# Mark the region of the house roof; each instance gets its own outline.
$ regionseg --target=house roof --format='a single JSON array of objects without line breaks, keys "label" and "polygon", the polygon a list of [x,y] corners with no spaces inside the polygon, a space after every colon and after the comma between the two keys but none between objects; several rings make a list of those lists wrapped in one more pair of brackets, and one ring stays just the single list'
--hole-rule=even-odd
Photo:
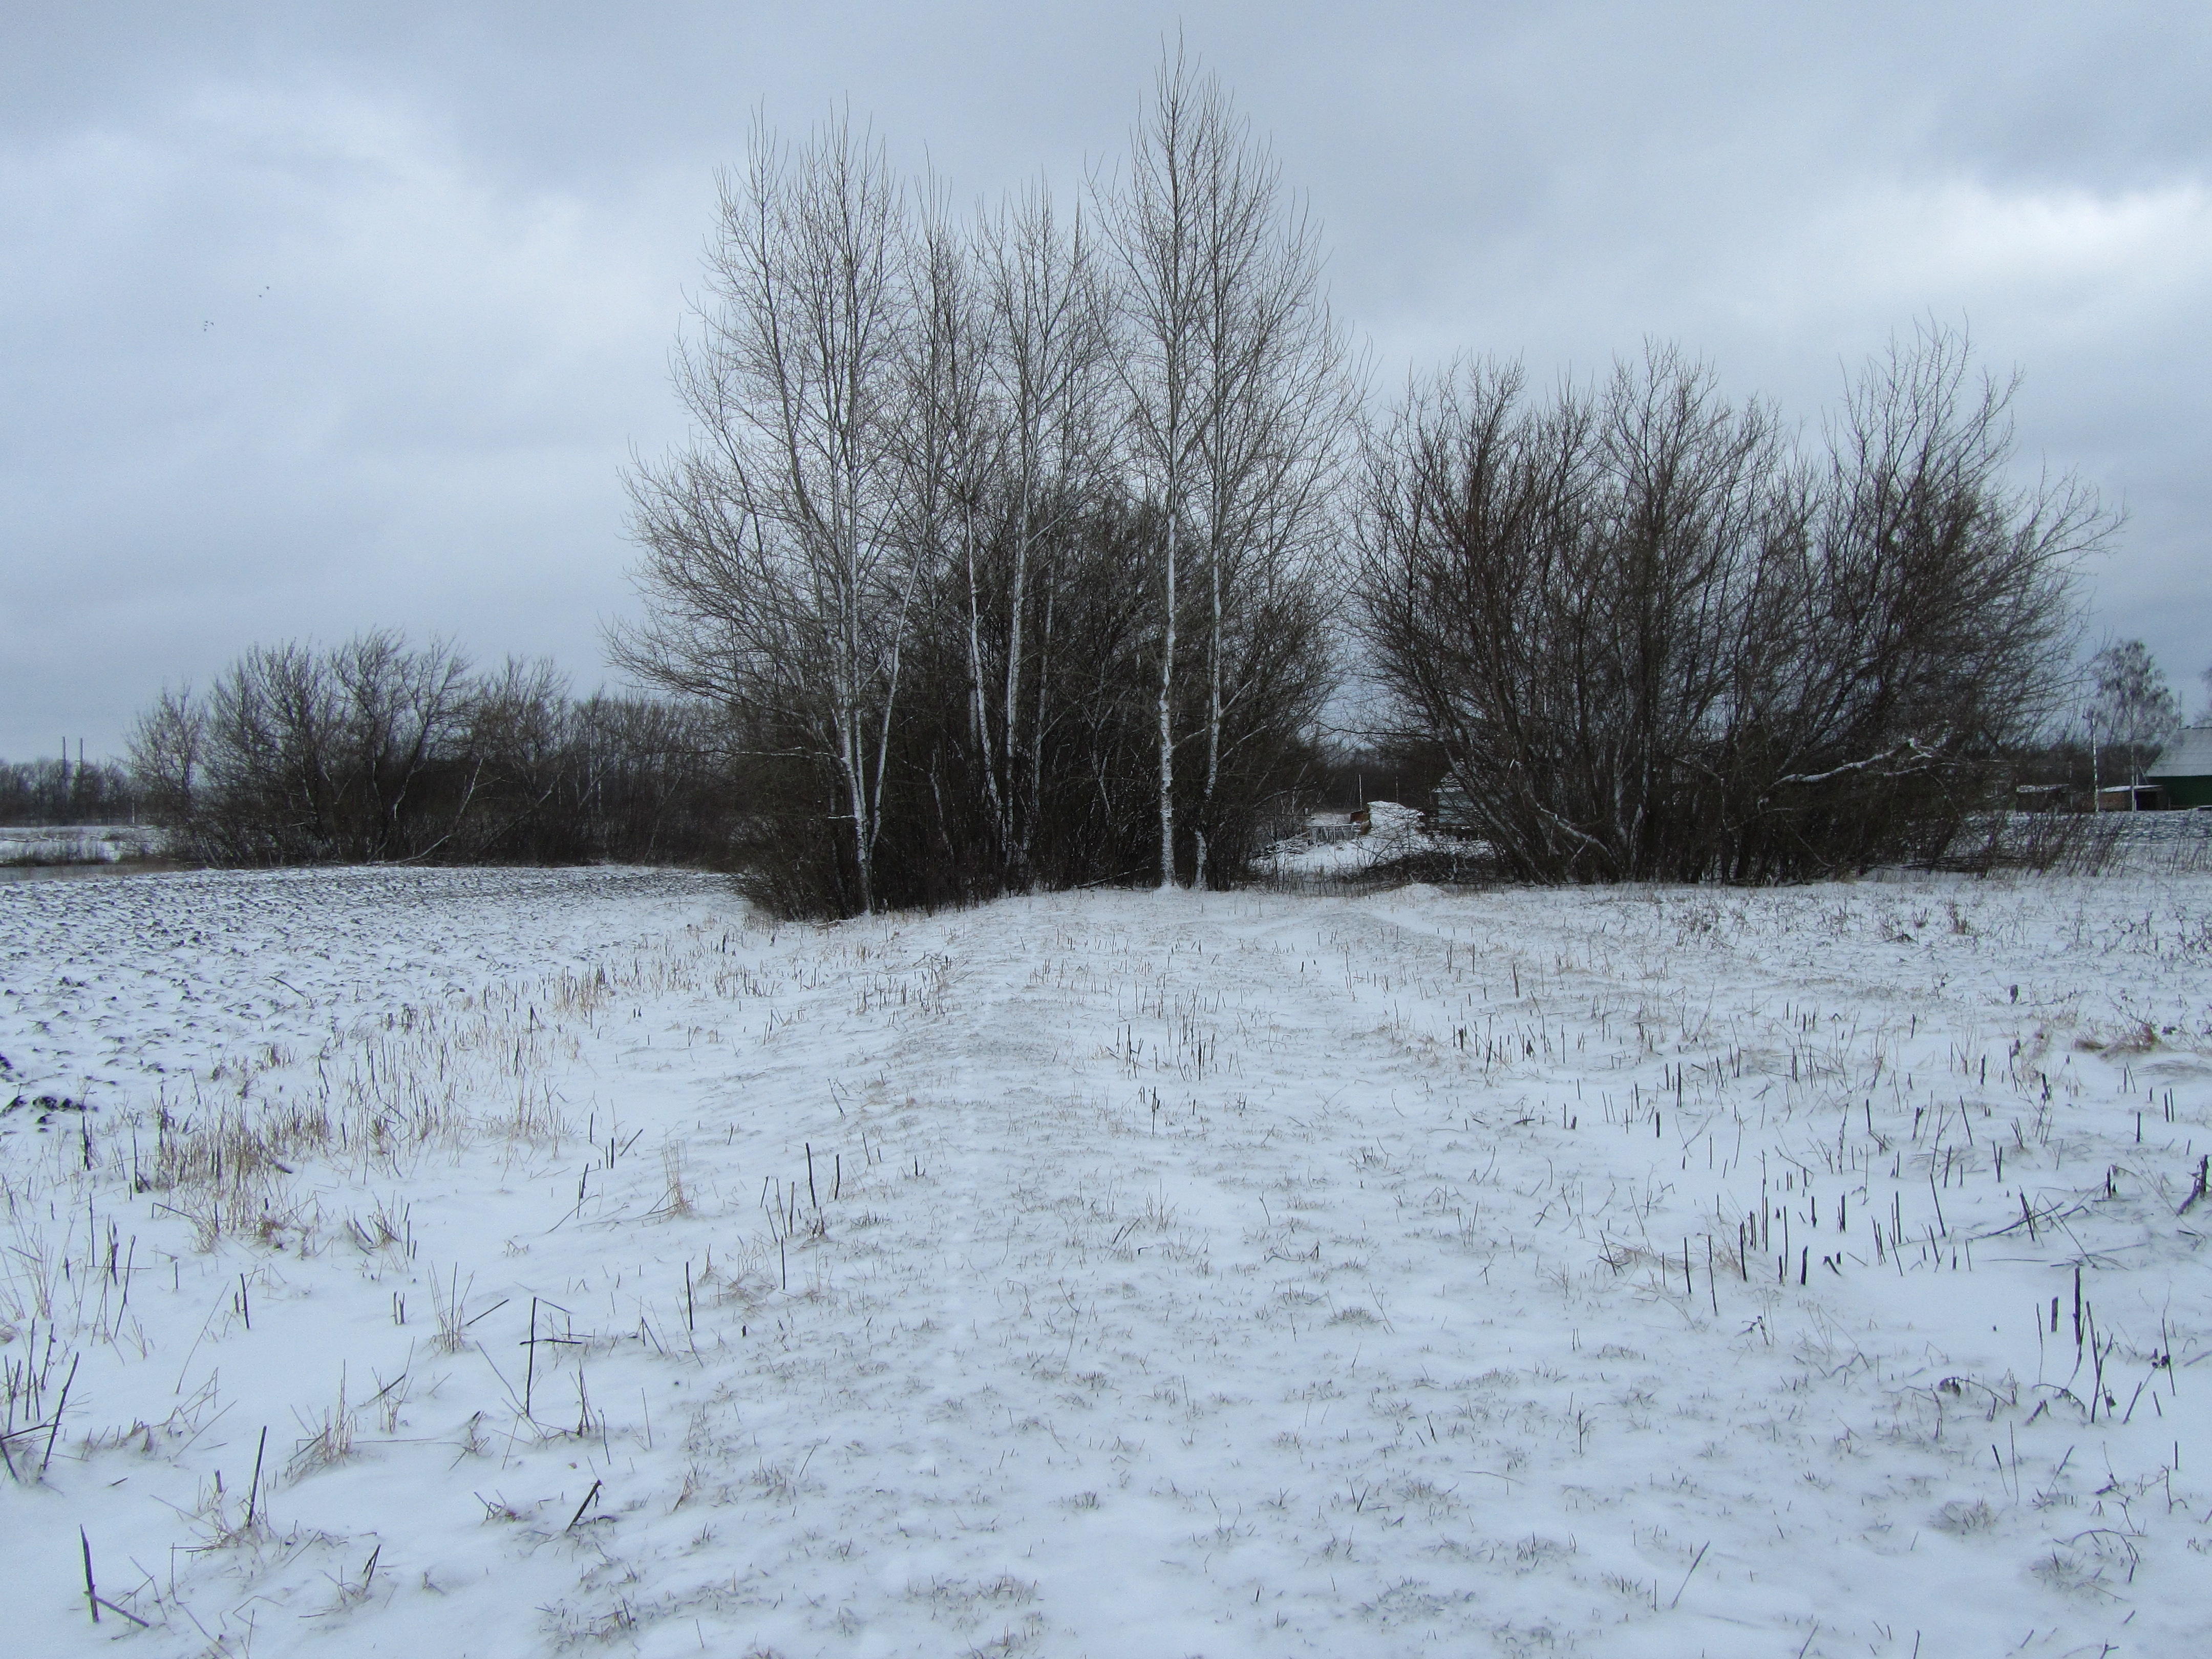
[{"label": "house roof", "polygon": [[2212,725],[2199,725],[2183,729],[2161,751],[2156,762],[2148,768],[2144,775],[2148,781],[2168,777],[2194,777],[2212,776]]}]

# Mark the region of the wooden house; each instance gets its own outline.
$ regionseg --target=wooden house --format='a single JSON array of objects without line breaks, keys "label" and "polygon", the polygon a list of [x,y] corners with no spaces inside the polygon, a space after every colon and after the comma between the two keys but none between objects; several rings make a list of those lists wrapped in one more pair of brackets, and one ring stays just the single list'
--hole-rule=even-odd
[{"label": "wooden house", "polygon": [[2145,782],[2160,787],[2165,804],[2174,807],[2212,807],[2212,723],[2184,728],[2160,752],[2157,760],[2145,772]]}]

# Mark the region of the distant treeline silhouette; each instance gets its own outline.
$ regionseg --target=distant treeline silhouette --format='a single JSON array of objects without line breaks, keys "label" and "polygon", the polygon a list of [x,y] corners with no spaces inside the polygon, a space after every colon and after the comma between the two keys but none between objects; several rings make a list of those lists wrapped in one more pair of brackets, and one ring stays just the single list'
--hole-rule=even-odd
[{"label": "distant treeline silhouette", "polygon": [[135,822],[141,796],[130,770],[113,762],[85,763],[49,759],[31,762],[0,763],[0,825],[115,824]]},{"label": "distant treeline silhouette", "polygon": [[720,730],[702,708],[628,697],[572,698],[550,666],[514,662],[481,675],[447,642],[413,647],[397,632],[379,629],[331,648],[292,643],[248,651],[204,691],[167,690],[136,725],[131,757],[148,813],[171,829],[174,855],[222,866],[382,861],[551,863],[600,860],[718,865],[730,861],[739,799]]}]

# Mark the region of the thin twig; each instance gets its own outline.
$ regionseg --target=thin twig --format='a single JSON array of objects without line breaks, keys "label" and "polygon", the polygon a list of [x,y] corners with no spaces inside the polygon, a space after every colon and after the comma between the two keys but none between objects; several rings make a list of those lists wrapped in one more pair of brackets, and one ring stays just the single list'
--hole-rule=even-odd
[{"label": "thin twig", "polygon": [[564,1533],[573,1529],[601,1489],[601,1480],[595,1480],[592,1486],[564,1528]]},{"label": "thin twig", "polygon": [[66,1407],[67,1400],[81,1356],[73,1353],[70,1370],[58,1400],[45,1455],[40,1466],[42,1479],[51,1462],[55,1443]]},{"label": "thin twig", "polygon": [[260,1433],[253,1473],[249,1489],[249,1498],[246,1518],[246,1527],[249,1531],[253,1527],[258,1484],[262,1471],[268,1428],[264,1425]]},{"label": "thin twig", "polygon": [[1701,1546],[1674,1596],[1669,1604],[1669,1611],[1678,1607],[1683,1593],[1710,1547],[1710,1540],[1705,1544]]}]

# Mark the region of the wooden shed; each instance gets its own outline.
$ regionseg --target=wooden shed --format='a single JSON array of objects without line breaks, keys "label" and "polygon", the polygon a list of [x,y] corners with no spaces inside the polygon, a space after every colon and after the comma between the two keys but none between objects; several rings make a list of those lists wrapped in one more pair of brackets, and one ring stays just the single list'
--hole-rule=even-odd
[{"label": "wooden shed", "polygon": [[2185,727],[2166,745],[2144,775],[2146,783],[2162,787],[2167,805],[2177,808],[2212,807],[2212,724]]}]

